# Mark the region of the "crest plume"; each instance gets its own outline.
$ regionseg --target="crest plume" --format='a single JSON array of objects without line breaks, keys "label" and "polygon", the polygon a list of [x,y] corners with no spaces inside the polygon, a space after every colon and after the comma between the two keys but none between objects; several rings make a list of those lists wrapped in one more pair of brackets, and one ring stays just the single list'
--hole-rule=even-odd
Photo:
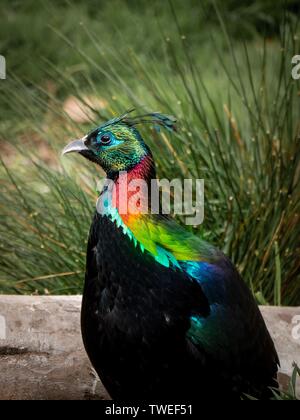
[{"label": "crest plume", "polygon": [[131,126],[135,126],[141,124],[150,124],[156,127],[162,127],[170,131],[177,131],[176,122],[176,118],[173,116],[162,114],[158,112],[147,113],[134,116],[130,116],[136,109],[130,109],[124,113],[120,116],[112,119],[106,123],[102,126],[103,128],[110,125],[119,123],[123,123]]}]

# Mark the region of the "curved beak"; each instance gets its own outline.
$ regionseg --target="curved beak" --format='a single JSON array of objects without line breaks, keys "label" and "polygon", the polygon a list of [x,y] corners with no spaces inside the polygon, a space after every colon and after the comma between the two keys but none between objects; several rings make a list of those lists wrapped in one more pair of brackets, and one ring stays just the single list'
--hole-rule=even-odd
[{"label": "curved beak", "polygon": [[85,144],[85,138],[81,139],[79,139],[75,140],[70,143],[63,149],[62,154],[63,155],[70,153],[75,152],[79,153],[83,151],[87,151],[89,150]]}]

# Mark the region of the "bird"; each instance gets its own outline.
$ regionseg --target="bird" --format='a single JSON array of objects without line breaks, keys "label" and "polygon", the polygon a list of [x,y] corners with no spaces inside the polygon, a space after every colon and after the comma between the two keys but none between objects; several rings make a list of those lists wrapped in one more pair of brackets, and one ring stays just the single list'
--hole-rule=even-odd
[{"label": "bird", "polygon": [[[221,251],[178,223],[173,217],[159,211],[153,214],[138,203],[133,211],[128,204],[126,211],[119,209],[134,198],[132,191],[125,194],[121,186],[135,180],[140,181],[150,189],[157,178],[153,154],[140,133],[139,125],[148,124],[158,130],[178,131],[175,117],[156,112],[134,115],[131,110],[105,122],[80,139],[74,140],[64,148],[63,155],[75,152],[98,165],[105,171],[107,182],[100,194],[90,230],[87,249],[86,268],[81,316],[81,327],[84,346],[91,362],[112,400],[170,401],[189,401],[205,399],[215,395],[217,399],[240,400],[246,395],[259,399],[269,399],[274,389],[278,388],[277,377],[279,361],[275,347],[254,297],[229,258]],[[145,202],[150,190],[140,192]]]}]

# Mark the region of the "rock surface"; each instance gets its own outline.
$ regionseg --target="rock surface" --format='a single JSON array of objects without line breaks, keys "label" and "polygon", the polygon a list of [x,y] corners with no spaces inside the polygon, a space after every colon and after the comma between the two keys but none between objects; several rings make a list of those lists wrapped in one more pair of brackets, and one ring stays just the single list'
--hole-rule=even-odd
[{"label": "rock surface", "polygon": [[[0,400],[33,399],[59,400],[64,399],[109,399],[107,393],[91,367],[82,345],[80,330],[80,315],[81,297],[38,297],[16,296],[0,296]],[[287,308],[261,307],[262,312],[276,345],[281,361],[281,372],[280,380],[283,385],[287,383],[291,374],[293,360],[300,364],[300,308]]]}]

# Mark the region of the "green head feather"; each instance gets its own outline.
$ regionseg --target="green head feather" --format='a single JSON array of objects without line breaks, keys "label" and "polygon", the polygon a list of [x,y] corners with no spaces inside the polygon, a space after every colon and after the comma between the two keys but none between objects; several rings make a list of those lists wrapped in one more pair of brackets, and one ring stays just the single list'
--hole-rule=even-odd
[{"label": "green head feather", "polygon": [[85,150],[79,151],[83,156],[99,164],[108,174],[117,172],[130,170],[143,160],[144,157],[151,155],[150,150],[143,140],[136,126],[140,124],[150,124],[155,127],[163,127],[169,130],[176,130],[175,124],[176,120],[172,117],[158,113],[152,113],[134,116],[130,116],[133,110],[131,110],[118,117],[110,120],[91,132],[84,138]]}]

